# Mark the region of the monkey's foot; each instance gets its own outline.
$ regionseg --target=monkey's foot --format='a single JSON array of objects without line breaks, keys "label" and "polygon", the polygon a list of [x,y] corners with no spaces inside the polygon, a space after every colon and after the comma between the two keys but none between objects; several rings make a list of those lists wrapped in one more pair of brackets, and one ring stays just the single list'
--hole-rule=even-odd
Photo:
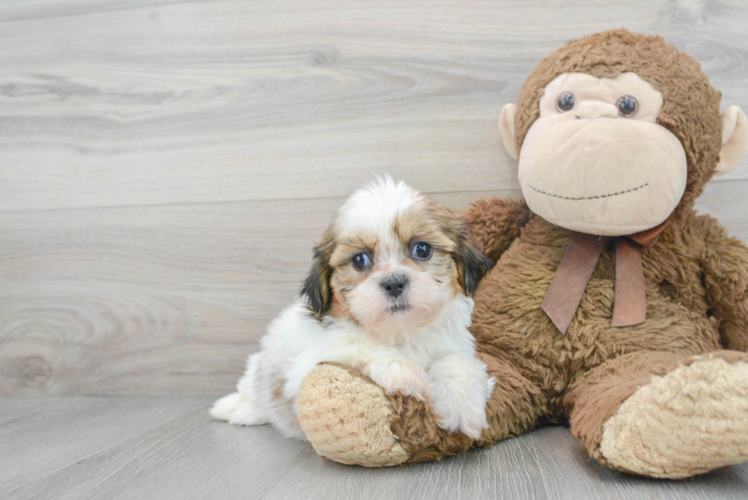
[{"label": "monkey's foot", "polygon": [[390,426],[392,411],[390,403],[381,388],[355,370],[334,364],[320,364],[303,380],[298,401],[298,420],[306,436],[319,455],[336,462],[374,467],[398,465],[406,461],[410,456],[400,445]]},{"label": "monkey's foot", "polygon": [[691,363],[679,367],[663,376],[653,376],[650,383],[640,388],[620,406],[619,410],[604,424],[599,450],[612,467],[637,474],[666,478],[684,478],[748,460],[748,363],[742,360],[731,362],[708,355],[695,358]]}]

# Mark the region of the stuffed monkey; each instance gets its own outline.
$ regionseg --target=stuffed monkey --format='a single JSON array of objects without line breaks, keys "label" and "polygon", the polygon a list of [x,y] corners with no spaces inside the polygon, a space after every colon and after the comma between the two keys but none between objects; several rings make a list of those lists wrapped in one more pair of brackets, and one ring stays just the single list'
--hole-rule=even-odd
[{"label": "stuffed monkey", "polygon": [[682,478],[748,460],[748,248],[729,236],[715,219],[694,213],[693,204],[712,175],[728,172],[740,162],[748,147],[748,124],[742,111],[733,105],[720,115],[720,93],[713,88],[695,60],[656,37],[616,29],[572,41],[542,61],[523,86],[517,105],[505,105],[498,124],[506,150],[519,162],[519,181],[525,200],[479,200],[465,214],[474,240],[496,264],[477,289],[472,329],[479,353],[497,384],[486,409],[489,426],[478,440],[441,430],[429,403],[386,393],[354,369],[322,363],[305,379],[298,402],[298,417],[305,434],[320,455],[342,463],[376,466],[406,464],[435,460],[528,431],[543,422],[567,422],[587,453],[607,467],[647,476]]}]

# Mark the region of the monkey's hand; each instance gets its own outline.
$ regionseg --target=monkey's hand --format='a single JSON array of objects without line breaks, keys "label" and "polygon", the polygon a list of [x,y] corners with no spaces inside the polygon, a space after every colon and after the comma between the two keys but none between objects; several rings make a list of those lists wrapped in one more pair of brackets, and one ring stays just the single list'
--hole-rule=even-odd
[{"label": "monkey's hand", "polygon": [[469,209],[461,212],[461,214],[469,225],[469,234],[479,248],[491,261],[496,262],[503,252],[507,250],[513,241],[518,238],[522,228],[531,218],[532,214],[523,199],[518,200],[493,198],[486,200],[476,200]]},{"label": "monkey's hand", "polygon": [[706,224],[704,238],[705,244],[702,265],[708,300],[716,316],[721,319],[720,331],[725,347],[748,353],[748,247],[737,239],[728,237],[724,228],[714,219],[703,217],[700,221]]}]

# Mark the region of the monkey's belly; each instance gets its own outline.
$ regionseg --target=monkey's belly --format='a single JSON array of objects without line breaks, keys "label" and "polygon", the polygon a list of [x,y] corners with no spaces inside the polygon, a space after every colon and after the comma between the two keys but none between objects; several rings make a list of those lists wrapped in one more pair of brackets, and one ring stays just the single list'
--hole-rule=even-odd
[{"label": "monkey's belly", "polygon": [[[593,277],[590,281],[574,318],[566,334],[560,333],[540,307],[563,249],[539,248],[517,242],[501,258],[493,270],[481,283],[476,293],[472,330],[476,338],[479,351],[508,360],[525,371],[528,377],[552,393],[561,394],[576,376],[608,360],[624,354],[641,351],[663,351],[696,354],[721,349],[716,322],[702,313],[694,312],[682,304],[678,297],[665,295],[655,283],[646,282],[647,319],[643,324],[620,328],[611,328],[614,294],[614,279]],[[615,275],[604,271],[597,275]]]}]

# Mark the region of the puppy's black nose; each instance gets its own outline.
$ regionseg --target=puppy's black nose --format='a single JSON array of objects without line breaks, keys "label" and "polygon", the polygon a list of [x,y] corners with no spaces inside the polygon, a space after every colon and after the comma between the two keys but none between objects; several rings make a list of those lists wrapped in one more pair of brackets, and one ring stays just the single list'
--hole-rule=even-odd
[{"label": "puppy's black nose", "polygon": [[403,276],[391,276],[381,281],[380,284],[385,291],[388,296],[392,298],[396,298],[400,296],[404,291],[408,283],[408,279]]}]

